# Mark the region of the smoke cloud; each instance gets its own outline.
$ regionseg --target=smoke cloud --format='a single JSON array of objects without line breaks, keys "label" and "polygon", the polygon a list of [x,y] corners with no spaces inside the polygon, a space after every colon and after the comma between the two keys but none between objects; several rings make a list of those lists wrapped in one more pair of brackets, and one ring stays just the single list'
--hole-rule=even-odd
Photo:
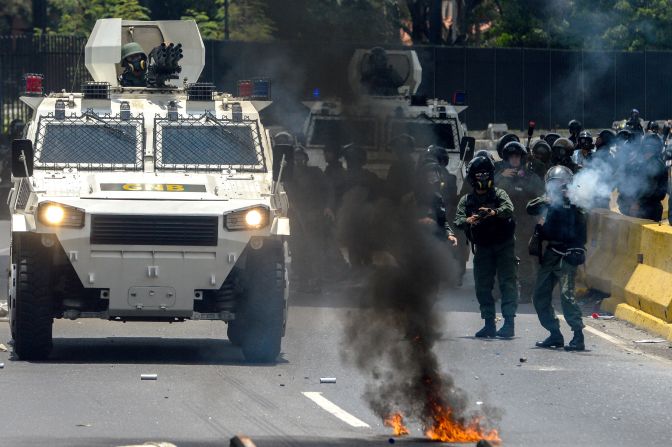
[{"label": "smoke cloud", "polygon": [[[343,357],[369,376],[364,397],[375,414],[385,420],[397,412],[420,423],[428,437],[440,431],[441,424],[461,425],[465,433],[462,438],[447,439],[443,441],[472,441],[486,438],[497,439],[497,435],[488,429],[499,417],[494,410],[487,414],[469,413],[466,393],[457,386],[451,376],[441,371],[434,348],[442,332],[443,320],[434,309],[441,284],[454,284],[458,270],[447,243],[438,239],[434,228],[418,224],[408,206],[398,206],[384,199],[372,205],[374,210],[370,218],[376,223],[377,245],[386,248],[395,261],[392,265],[376,269],[369,276],[361,297],[361,310],[354,311],[347,317]],[[370,234],[364,227],[350,233],[365,235]],[[346,207],[343,213],[358,212]]]}]

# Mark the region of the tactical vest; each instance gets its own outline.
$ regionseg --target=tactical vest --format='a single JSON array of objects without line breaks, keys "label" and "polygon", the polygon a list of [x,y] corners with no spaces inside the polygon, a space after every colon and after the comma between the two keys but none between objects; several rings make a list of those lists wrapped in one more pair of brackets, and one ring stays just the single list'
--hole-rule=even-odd
[{"label": "tactical vest", "polygon": [[551,241],[551,245],[558,245],[562,248],[573,248],[577,243],[577,236],[579,232],[577,215],[579,212],[576,206],[572,205],[563,205],[559,206],[549,206],[547,213],[542,229],[542,238],[548,241]]},{"label": "tactical vest", "polygon": [[[505,242],[514,236],[515,228],[515,222],[513,218],[503,219],[496,216],[494,217],[486,218],[476,225],[472,225],[467,233],[468,238],[474,245],[489,246]],[[471,193],[467,195],[466,204],[466,213],[467,217],[477,214],[479,209],[483,207],[493,209],[499,208],[502,204],[502,200],[496,195],[494,190],[490,190],[484,202],[479,201],[475,193]]]}]

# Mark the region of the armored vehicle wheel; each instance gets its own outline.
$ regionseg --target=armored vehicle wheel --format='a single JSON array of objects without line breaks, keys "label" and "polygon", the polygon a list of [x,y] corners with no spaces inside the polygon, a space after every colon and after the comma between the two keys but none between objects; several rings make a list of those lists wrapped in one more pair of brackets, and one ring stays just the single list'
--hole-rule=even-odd
[{"label": "armored vehicle wheel", "polygon": [[[250,251],[247,263],[247,285],[240,315],[239,323],[242,330],[241,347],[246,360],[257,363],[274,362],[280,353],[284,326],[285,304],[284,296],[285,286],[285,270],[283,250],[282,245],[277,242],[267,242],[265,247],[259,250]],[[236,332],[236,324],[233,331]]]},{"label": "armored vehicle wheel", "polygon": [[242,338],[244,334],[243,330],[244,330],[241,324],[240,320],[233,320],[228,322],[227,335],[230,342],[235,346],[240,346],[242,343]]},{"label": "armored vehicle wheel", "polygon": [[50,284],[50,256],[45,255],[46,248],[42,246],[39,235],[22,235],[13,239],[14,257],[16,264],[16,287],[10,314],[14,343],[14,351],[20,360],[41,360],[48,357],[52,349],[53,301]]}]

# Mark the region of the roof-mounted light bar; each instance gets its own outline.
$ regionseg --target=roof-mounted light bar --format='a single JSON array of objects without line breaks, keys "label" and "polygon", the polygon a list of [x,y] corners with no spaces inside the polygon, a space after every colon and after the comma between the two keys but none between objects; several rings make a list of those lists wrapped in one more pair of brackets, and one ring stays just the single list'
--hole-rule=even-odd
[{"label": "roof-mounted light bar", "polygon": [[24,88],[25,88],[24,93],[27,96],[42,96],[44,92],[43,85],[44,76],[40,74],[28,73],[23,76]]}]

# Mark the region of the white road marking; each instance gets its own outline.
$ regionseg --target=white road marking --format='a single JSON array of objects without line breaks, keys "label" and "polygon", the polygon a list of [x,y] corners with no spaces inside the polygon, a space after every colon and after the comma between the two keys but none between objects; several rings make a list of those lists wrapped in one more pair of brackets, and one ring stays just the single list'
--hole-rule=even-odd
[{"label": "white road marking", "polygon": [[[622,341],[617,338],[612,336],[589,325],[585,325],[584,330],[605,340],[626,350],[632,352],[636,351],[629,347]],[[558,314],[558,318],[566,323],[564,316]]]},{"label": "white road marking", "polygon": [[323,397],[321,392],[302,392],[303,395],[311,400],[323,409],[351,426],[359,428],[370,428],[370,425],[362,421],[344,410],[324,397]]}]

